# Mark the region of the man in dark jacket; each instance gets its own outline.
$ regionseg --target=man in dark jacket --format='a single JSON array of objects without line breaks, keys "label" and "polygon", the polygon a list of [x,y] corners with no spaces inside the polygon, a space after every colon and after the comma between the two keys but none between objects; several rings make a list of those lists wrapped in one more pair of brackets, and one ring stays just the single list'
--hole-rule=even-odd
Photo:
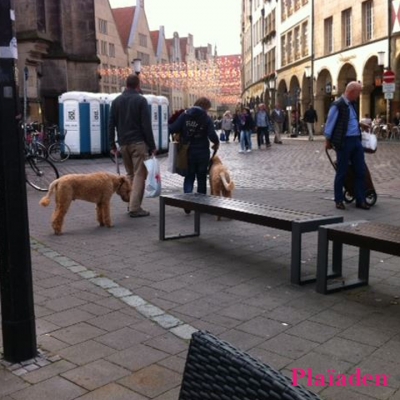
[{"label": "man in dark jacket", "polygon": [[156,149],[151,123],[151,117],[147,101],[140,93],[140,81],[138,75],[128,75],[126,82],[126,90],[112,102],[109,118],[109,141],[112,154],[117,150],[115,140],[115,128],[117,131],[117,135],[127,175],[132,184],[132,188],[129,205],[129,213],[130,217],[143,217],[151,215],[148,211],[142,209],[141,205],[143,200],[146,177],[147,173],[144,162],[151,154],[155,155]]},{"label": "man in dark jacket", "polygon": [[355,187],[356,207],[367,210],[371,207],[366,203],[365,188],[365,177],[366,171],[364,155],[364,150],[361,143],[361,135],[358,114],[354,106],[354,102],[358,99],[362,89],[361,84],[353,80],[346,86],[345,93],[337,100],[332,105],[329,111],[326,124],[325,125],[326,149],[335,149],[337,156],[337,161],[336,174],[334,184],[334,193],[336,208],[341,210],[345,210],[343,189],[350,161],[355,171]]},{"label": "man in dark jacket", "polygon": [[208,116],[207,112],[211,107],[211,101],[204,97],[200,97],[194,104],[195,105],[181,114],[175,122],[169,125],[169,134],[173,133],[180,132],[180,140],[184,144],[189,144],[188,155],[188,172],[185,174],[183,187],[184,193],[192,193],[195,179],[197,178],[197,192],[206,194],[207,190],[207,171],[210,158],[210,140],[213,144],[213,149],[219,148],[219,140],[214,128],[213,120]]},{"label": "man in dark jacket", "polygon": [[305,111],[304,116],[304,121],[306,122],[307,128],[309,135],[309,140],[313,141],[314,139],[314,125],[318,120],[317,114],[312,104],[309,104],[309,108]]}]

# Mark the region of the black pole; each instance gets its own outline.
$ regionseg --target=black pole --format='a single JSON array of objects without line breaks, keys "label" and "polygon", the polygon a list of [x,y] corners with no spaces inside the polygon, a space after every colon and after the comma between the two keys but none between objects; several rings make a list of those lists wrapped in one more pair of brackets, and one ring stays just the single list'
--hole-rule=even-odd
[{"label": "black pole", "polygon": [[24,162],[23,141],[22,133],[18,129],[18,97],[16,81],[16,66],[17,50],[14,26],[14,11],[12,7],[13,0],[0,0],[0,158],[0,291],[1,299],[4,358],[10,362],[18,362],[30,359],[37,355],[33,296],[31,262]]}]

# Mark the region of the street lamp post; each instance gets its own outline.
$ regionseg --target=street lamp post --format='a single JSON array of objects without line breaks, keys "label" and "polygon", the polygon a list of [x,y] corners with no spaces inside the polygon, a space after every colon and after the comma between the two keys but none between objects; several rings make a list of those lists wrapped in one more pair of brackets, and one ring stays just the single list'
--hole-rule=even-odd
[{"label": "street lamp post", "polygon": [[308,91],[309,103],[313,104],[313,96],[311,88],[311,78],[312,80],[311,71],[311,66],[306,66],[304,71],[305,73],[305,77],[307,78],[308,82]]}]

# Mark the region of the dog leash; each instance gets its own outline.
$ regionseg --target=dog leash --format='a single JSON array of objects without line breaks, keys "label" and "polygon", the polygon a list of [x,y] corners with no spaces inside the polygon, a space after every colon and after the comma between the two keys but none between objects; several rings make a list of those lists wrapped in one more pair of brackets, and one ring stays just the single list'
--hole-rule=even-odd
[{"label": "dog leash", "polygon": [[218,150],[218,148],[217,148],[215,149],[214,149],[213,153],[209,161],[207,171],[208,176],[210,171],[210,170],[213,163],[213,159],[216,154]]}]

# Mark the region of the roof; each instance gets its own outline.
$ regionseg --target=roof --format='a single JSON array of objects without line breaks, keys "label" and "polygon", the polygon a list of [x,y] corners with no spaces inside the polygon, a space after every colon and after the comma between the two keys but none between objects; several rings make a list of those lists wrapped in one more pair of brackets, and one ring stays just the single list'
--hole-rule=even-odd
[{"label": "roof", "polygon": [[112,9],[112,11],[117,28],[121,39],[122,45],[125,50],[128,46],[128,42],[135,13],[136,7],[125,7],[123,8],[118,8]]},{"label": "roof", "polygon": [[155,31],[151,31],[150,33],[151,39],[155,54],[156,54],[157,57],[158,40],[159,42],[160,31],[159,30]]}]

